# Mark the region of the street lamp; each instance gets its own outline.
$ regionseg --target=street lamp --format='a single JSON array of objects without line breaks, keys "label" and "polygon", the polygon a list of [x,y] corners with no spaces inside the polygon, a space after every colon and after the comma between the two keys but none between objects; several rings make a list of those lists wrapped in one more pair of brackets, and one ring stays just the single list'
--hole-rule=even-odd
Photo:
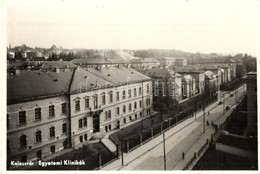
[{"label": "street lamp", "polygon": [[225,93],[222,94],[223,98],[223,114],[225,117]]},{"label": "street lamp", "polygon": [[[166,154],[165,141],[165,132],[163,129],[163,146],[164,160],[164,170],[166,170]],[[168,120],[163,121],[166,122],[168,122]]]},{"label": "street lamp", "polygon": [[120,135],[120,139],[121,143],[120,143],[121,157],[121,165],[124,166],[124,161],[123,148],[123,135]]}]

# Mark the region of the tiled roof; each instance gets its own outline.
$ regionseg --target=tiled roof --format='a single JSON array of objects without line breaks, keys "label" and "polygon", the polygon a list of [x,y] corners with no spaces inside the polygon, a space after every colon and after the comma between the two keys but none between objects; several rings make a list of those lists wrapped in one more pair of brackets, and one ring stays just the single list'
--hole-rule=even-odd
[{"label": "tiled roof", "polygon": [[156,59],[150,58],[143,58],[139,59],[132,59],[131,62],[133,63],[138,62],[142,63],[140,62],[153,62],[158,63],[160,62]]},{"label": "tiled roof", "polygon": [[76,65],[70,62],[66,61],[47,61],[45,62],[41,65],[42,70],[43,69],[47,69],[58,68],[62,69],[69,68],[75,68],[76,66]]},{"label": "tiled roof", "polygon": [[143,73],[151,77],[154,77],[157,78],[155,77],[159,78],[157,77],[162,78],[169,78],[174,76],[178,77],[182,76],[180,74],[176,73],[173,71],[169,69],[165,68],[155,67],[157,68],[152,68],[144,70]]},{"label": "tiled roof", "polygon": [[14,103],[20,101],[49,96],[61,94],[68,91],[69,84],[72,76],[72,71],[60,73],[56,73],[51,71],[47,72],[43,72],[38,70],[30,71],[21,70],[19,75],[13,75],[7,74],[7,102],[10,103]]},{"label": "tiled roof", "polygon": [[8,104],[10,104],[33,99],[42,98],[61,95],[68,92],[73,93],[77,93],[94,90],[99,88],[110,87],[126,83],[127,82],[133,82],[145,80],[151,80],[151,78],[134,70],[130,68],[123,67],[119,68],[113,67],[108,68],[104,68],[100,70],[96,69],[90,69],[90,68],[86,70],[78,67],[73,69],[73,71],[66,71],[58,72],[50,71],[44,72],[40,70],[33,70],[27,71],[23,70],[17,75],[7,74],[7,96]]},{"label": "tiled roof", "polygon": [[77,69],[79,70],[76,70],[71,83],[70,92],[73,93],[85,92],[86,90],[89,91],[99,88],[104,88],[106,84],[107,85],[111,85],[114,84],[110,82],[105,79],[98,76],[96,74],[84,69],[80,68]]},{"label": "tiled roof", "polygon": [[98,69],[92,68],[87,69],[87,71],[88,71],[108,81],[109,82],[116,84],[121,83],[132,82],[146,80],[150,80],[151,78],[131,68],[127,68],[123,66],[121,67],[114,67]]}]

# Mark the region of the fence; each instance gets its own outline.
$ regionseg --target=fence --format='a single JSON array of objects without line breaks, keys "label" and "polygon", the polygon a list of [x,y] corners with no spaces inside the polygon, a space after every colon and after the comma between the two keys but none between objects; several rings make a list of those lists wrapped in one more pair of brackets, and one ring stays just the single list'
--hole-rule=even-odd
[{"label": "fence", "polygon": [[209,143],[208,139],[207,139],[205,144],[200,148],[198,152],[194,152],[194,155],[184,168],[183,170],[188,170],[192,168],[195,164],[195,163],[199,158],[200,157],[202,156],[204,152],[208,149],[209,145]]},{"label": "fence", "polygon": [[[125,153],[127,153],[139,147],[143,144],[149,141],[155,137],[161,134],[163,130],[169,129],[189,118],[192,117],[198,112],[209,105],[217,100],[217,95],[213,95],[202,101],[195,104],[195,105],[188,108],[179,113],[170,115],[169,114],[167,118],[162,118],[162,115],[156,114],[158,115],[154,115],[151,119],[151,126],[145,129],[142,129],[142,131],[131,135],[125,135],[121,138],[123,138],[122,142],[122,148]],[[118,140],[111,136],[109,136],[112,141],[116,144],[121,144]]]}]

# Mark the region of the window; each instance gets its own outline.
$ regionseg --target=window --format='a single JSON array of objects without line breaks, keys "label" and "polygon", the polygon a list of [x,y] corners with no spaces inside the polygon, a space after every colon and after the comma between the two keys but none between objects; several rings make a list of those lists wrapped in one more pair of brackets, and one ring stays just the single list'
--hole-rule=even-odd
[{"label": "window", "polygon": [[42,132],[39,130],[37,130],[35,134],[36,136],[36,142],[41,142],[42,140]]},{"label": "window", "polygon": [[82,119],[79,119],[78,124],[80,129],[81,127],[82,129]]},{"label": "window", "polygon": [[22,124],[26,124],[26,111],[20,111],[19,114],[19,124],[21,125]]},{"label": "window", "polygon": [[104,92],[102,95],[102,104],[105,105],[106,103],[106,94]]},{"label": "window", "polygon": [[112,104],[113,100],[113,94],[111,90],[109,94],[110,101]]},{"label": "window", "polygon": [[129,111],[133,110],[132,109],[132,106],[130,102],[129,107]]},{"label": "window", "polygon": [[125,125],[126,123],[126,118],[123,119],[124,123]]},{"label": "window", "polygon": [[50,139],[51,138],[55,137],[55,128],[56,127],[52,126],[49,131],[50,135]]},{"label": "window", "polygon": [[41,160],[42,158],[42,151],[40,150],[39,149],[36,153],[37,160]]},{"label": "window", "polygon": [[108,111],[105,111],[105,118],[107,121],[108,117]]},{"label": "window", "polygon": [[54,105],[50,105],[52,106],[49,106],[49,117],[54,117],[55,115],[55,109]]},{"label": "window", "polygon": [[134,102],[134,109],[137,109],[137,102]]},{"label": "window", "polygon": [[131,98],[131,89],[129,89],[128,92],[128,98]]},{"label": "window", "polygon": [[84,134],[84,140],[87,141],[87,134]]},{"label": "window", "polygon": [[123,113],[127,112],[126,111],[126,106],[124,104],[123,109]]},{"label": "window", "polygon": [[120,98],[119,93],[120,92],[116,92],[116,99],[118,102]]},{"label": "window", "polygon": [[87,117],[86,117],[84,118],[83,119],[83,127],[87,127]]},{"label": "window", "polygon": [[35,111],[35,121],[41,120],[41,108],[36,108]]},{"label": "window", "polygon": [[125,94],[126,95],[124,90],[123,92],[122,90],[122,99],[125,99],[126,98]]},{"label": "window", "polygon": [[50,146],[50,150],[53,155],[55,152],[55,145],[51,145],[53,146]]},{"label": "window", "polygon": [[67,110],[66,103],[62,103],[61,106],[62,110],[62,114],[66,114],[67,112]]},{"label": "window", "polygon": [[66,133],[67,131],[67,125],[68,124],[64,123],[62,125],[62,133]]},{"label": "window", "polygon": [[120,108],[118,107],[117,106],[116,111],[117,115],[120,115]]},{"label": "window", "polygon": [[80,101],[78,100],[76,101],[75,102],[75,111],[80,111]]},{"label": "window", "polygon": [[159,92],[158,94],[159,88],[158,82],[155,82],[155,87],[154,92],[155,96],[158,96]]},{"label": "window", "polygon": [[150,98],[146,99],[146,105],[149,106],[150,106]]},{"label": "window", "polygon": [[111,110],[109,110],[108,113],[108,118],[111,119]]},{"label": "window", "polygon": [[86,117],[82,119],[79,119],[78,124],[79,124],[79,128],[87,127],[87,117]]},{"label": "window", "polygon": [[85,109],[88,109],[89,107],[89,98],[85,98]]},{"label": "window", "polygon": [[147,93],[151,92],[150,91],[150,85],[147,85]]},{"label": "window", "polygon": [[25,135],[21,135],[20,138],[20,145],[21,149],[22,147],[26,147],[27,145],[27,136]]},{"label": "window", "polygon": [[139,95],[142,95],[142,87],[139,87]]},{"label": "window", "polygon": [[94,101],[94,109],[97,109],[98,107],[98,95],[97,94],[93,96],[94,98],[93,103]]},{"label": "window", "polygon": [[142,106],[142,101],[140,99],[139,104],[140,109]]},{"label": "window", "polygon": [[79,139],[82,144],[83,140],[83,138],[82,134],[79,138]]},{"label": "window", "polygon": [[138,96],[137,95],[137,91],[135,87],[134,89],[134,97]]}]

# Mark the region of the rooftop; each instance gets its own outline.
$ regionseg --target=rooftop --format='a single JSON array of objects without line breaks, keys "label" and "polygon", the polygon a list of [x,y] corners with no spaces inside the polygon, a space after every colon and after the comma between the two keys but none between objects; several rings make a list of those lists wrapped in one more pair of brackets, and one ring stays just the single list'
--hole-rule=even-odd
[{"label": "rooftop", "polygon": [[77,93],[94,90],[107,87],[111,87],[122,84],[139,82],[142,81],[151,80],[151,78],[132,69],[131,68],[121,67],[120,68],[114,67],[99,69],[90,68],[86,70],[78,67],[71,71],[61,71],[57,72],[53,71],[31,70],[16,70],[16,74],[7,73],[7,103],[12,104],[20,102],[25,101],[63,95],[67,93]]},{"label": "rooftop", "polygon": [[159,67],[155,67],[157,68],[152,68],[144,70],[143,73],[151,77],[164,78],[178,77],[182,76],[181,75],[167,68]]}]

